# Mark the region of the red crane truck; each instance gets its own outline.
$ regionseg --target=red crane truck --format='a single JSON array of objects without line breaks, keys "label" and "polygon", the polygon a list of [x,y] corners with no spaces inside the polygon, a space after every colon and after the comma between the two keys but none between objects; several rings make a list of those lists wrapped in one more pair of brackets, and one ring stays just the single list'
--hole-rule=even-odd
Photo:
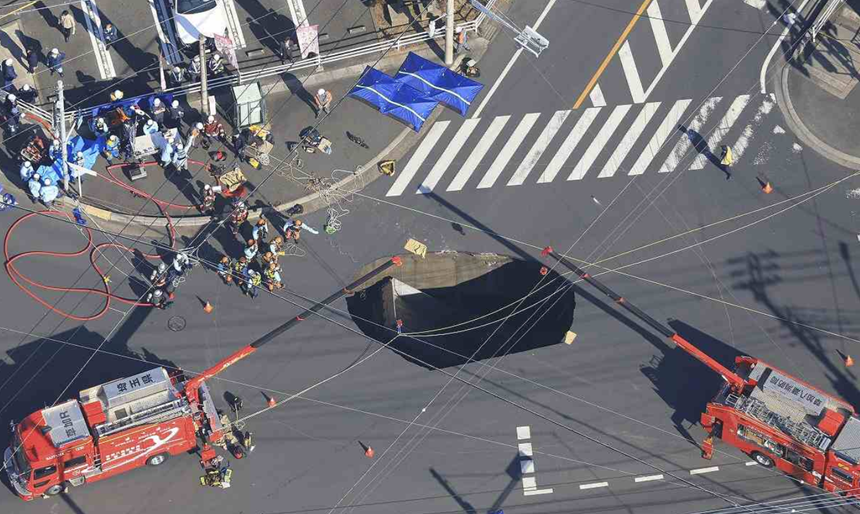
[{"label": "red crane truck", "polygon": [[704,353],[668,327],[657,321],[607,287],[566,258],[555,253],[550,246],[541,255],[551,257],[607,296],[620,306],[670,340],[720,375],[726,381],[701,415],[701,423],[709,434],[702,445],[704,458],[710,459],[713,451],[713,439],[717,438],[747,454],[763,467],[775,467],[803,482],[846,496],[860,496],[860,420],[851,405],[757,358],[743,356],[736,358],[734,369],[730,370]]},{"label": "red crane truck", "polygon": [[291,328],[308,315],[316,312],[392,266],[401,264],[399,257],[394,257],[342,289],[196,376],[188,380],[181,370],[170,371],[161,367],[92,387],[80,392],[79,397],[37,411],[12,426],[13,438],[4,455],[4,467],[17,494],[25,501],[57,495],[68,488],[102,480],[144,466],[160,466],[170,457],[200,448],[201,465],[206,469],[219,460],[213,446],[227,448],[231,436],[229,419],[219,414],[205,382]]}]

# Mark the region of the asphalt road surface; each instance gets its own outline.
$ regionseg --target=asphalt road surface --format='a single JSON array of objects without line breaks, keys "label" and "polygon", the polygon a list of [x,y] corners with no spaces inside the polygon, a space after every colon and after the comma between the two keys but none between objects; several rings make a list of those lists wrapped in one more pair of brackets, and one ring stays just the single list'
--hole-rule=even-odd
[{"label": "asphalt road surface", "polygon": [[[400,163],[400,176],[380,179],[342,205],[350,210],[335,236],[304,234],[304,255],[283,259],[288,283],[280,299],[264,293],[254,302],[198,267],[181,286],[174,308],[165,312],[116,305],[103,317],[84,325],[49,314],[8,280],[1,281],[0,346],[7,358],[0,368],[0,424],[88,386],[160,364],[199,372],[350,281],[364,263],[400,252],[407,237],[419,239],[435,251],[494,253],[535,260],[546,245],[591,265],[608,285],[727,365],[738,353],[757,356],[855,404],[860,400],[853,369],[845,368],[836,350],[851,354],[858,339],[857,226],[854,218],[857,177],[798,145],[757,87],[760,67],[775,38],[759,39],[776,15],[741,2],[729,9],[703,8],[699,25],[665,24],[672,49],[694,28],[668,67],[656,43],[649,54],[644,41],[657,32],[647,18],[630,30],[631,50],[646,98],[636,97],[619,56],[611,58],[578,109],[571,110],[640,5],[619,1],[603,5],[554,2],[539,29],[553,44],[538,60],[523,53],[509,70],[462,142],[443,133],[414,165],[408,164],[424,143]],[[227,390],[244,398],[247,414],[265,407],[263,392],[280,400],[305,391],[282,406],[248,420],[258,448],[248,460],[234,461],[233,487],[227,491],[200,488],[196,457],[175,458],[159,472],[143,469],[71,492],[65,497],[24,504],[7,491],[0,498],[3,512],[102,513],[175,512],[274,513],[482,513],[502,509],[507,513],[670,513],[762,511],[767,505],[810,512],[833,498],[750,462],[743,454],[721,445],[711,462],[700,459],[698,416],[720,378],[619,311],[586,285],[578,284],[573,345],[530,340],[527,332],[542,310],[515,319],[525,333],[512,339],[508,355],[441,371],[421,368],[361,333],[342,299],[320,318],[311,318],[212,382],[217,397]],[[744,158],[731,168],[732,180],[693,144],[674,149],[687,135],[671,131],[648,153],[657,124],[680,109],[678,121],[709,141],[738,140],[748,132]],[[9,243],[10,254],[31,250],[74,251],[85,242],[77,227],[39,218],[21,226]],[[59,286],[100,284],[86,259],[33,258],[18,267],[36,279]],[[508,185],[554,112],[570,110],[519,185]],[[516,53],[512,43],[500,39],[481,64],[489,87]],[[109,274],[118,292],[133,297],[140,285],[124,286],[125,274],[135,275],[133,257],[108,250],[103,258],[117,264]],[[53,295],[44,298],[81,314],[99,309],[98,299]],[[521,24],[533,24],[548,3],[519,3],[510,15]],[[690,16],[692,1],[680,6],[658,3],[664,18]],[[435,125],[450,135],[463,130],[464,120],[444,115]],[[640,102],[657,102],[638,137],[626,136],[646,109]],[[530,443],[535,465],[524,478],[518,455]],[[171,316],[184,317],[185,329],[175,333],[167,327]],[[411,165],[417,170],[396,195],[391,192]],[[651,155],[641,174],[629,174],[641,155]],[[325,223],[325,211],[304,218],[314,228]],[[458,173],[471,168],[460,189],[449,188]],[[775,191],[764,195],[756,177],[772,181]],[[593,118],[577,137],[575,128],[589,111]],[[0,219],[4,232],[17,214],[6,212]],[[365,457],[359,441],[375,449],[375,459]],[[417,190],[435,168],[435,185]],[[212,315],[202,312],[201,299],[215,304]],[[497,178],[484,188],[479,185],[492,169]],[[553,181],[537,179],[557,167]],[[444,153],[454,143],[464,155]],[[629,140],[625,155],[610,157]],[[531,477],[539,494],[524,489]]]}]

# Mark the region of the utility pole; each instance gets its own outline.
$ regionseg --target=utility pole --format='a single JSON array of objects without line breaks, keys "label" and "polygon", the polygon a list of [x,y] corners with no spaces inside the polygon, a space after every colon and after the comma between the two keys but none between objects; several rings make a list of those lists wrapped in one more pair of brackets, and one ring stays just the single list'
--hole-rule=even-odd
[{"label": "utility pole", "polygon": [[445,64],[450,67],[454,61],[453,51],[454,35],[454,0],[447,0],[446,19],[445,51]]},{"label": "utility pole", "polygon": [[199,37],[199,53],[201,64],[201,90],[202,110],[204,117],[208,117],[209,113],[209,99],[207,83],[207,73],[208,69],[205,51],[205,37],[201,34]]},{"label": "utility pole", "polygon": [[67,136],[65,120],[64,95],[64,85],[62,80],[58,80],[57,86],[58,88],[58,97],[55,110],[56,124],[59,125],[60,139],[62,147],[62,167],[64,188],[68,193],[69,187],[69,183],[68,179],[69,175],[67,148]]}]

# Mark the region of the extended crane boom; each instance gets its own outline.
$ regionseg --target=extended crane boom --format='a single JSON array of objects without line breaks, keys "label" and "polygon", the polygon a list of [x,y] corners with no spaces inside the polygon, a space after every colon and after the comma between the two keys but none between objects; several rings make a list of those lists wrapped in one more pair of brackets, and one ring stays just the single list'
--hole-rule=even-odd
[{"label": "extended crane boom", "polygon": [[701,362],[722,376],[730,385],[733,390],[738,392],[742,391],[747,382],[742,378],[703,352],[668,327],[659,322],[604,285],[565,257],[555,253],[552,247],[546,247],[540,255],[551,257],[566,267],[639,319],[682,348],[688,353]]},{"label": "extended crane boom", "polygon": [[254,353],[258,349],[276,337],[290,329],[307,316],[316,312],[340,298],[352,292],[352,290],[395,265],[399,267],[402,263],[400,257],[395,256],[342,289],[337,291],[328,297],[312,306],[248,345],[235,352],[186,382],[184,389],[186,397],[192,402],[199,402],[199,389],[202,383],[217,375],[230,366]]}]

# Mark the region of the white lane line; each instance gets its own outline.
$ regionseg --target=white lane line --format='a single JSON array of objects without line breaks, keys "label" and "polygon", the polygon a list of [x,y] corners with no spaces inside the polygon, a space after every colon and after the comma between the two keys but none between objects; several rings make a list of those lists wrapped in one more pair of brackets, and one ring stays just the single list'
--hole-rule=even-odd
[{"label": "white lane line", "polygon": [[521,459],[520,462],[521,470],[521,474],[527,474],[535,472],[534,461],[531,459]]},{"label": "white lane line", "polygon": [[489,188],[493,186],[513,155],[517,150],[539,117],[540,113],[531,113],[526,114],[495,159],[477,187],[479,189]]},{"label": "white lane line", "polygon": [[701,19],[702,11],[701,7],[698,0],[686,0],[686,6],[692,23],[695,24]]},{"label": "white lane line", "polygon": [[552,182],[565,162],[583,137],[601,109],[596,107],[586,109],[557,152],[547,167],[538,179],[537,183],[547,183]]},{"label": "white lane line", "polygon": [[467,139],[478,124],[481,119],[469,119],[464,121],[437,162],[436,162],[428,175],[417,189],[416,194],[426,194],[433,190],[449,167]]},{"label": "white lane line", "polygon": [[597,488],[608,487],[608,482],[601,482],[597,483],[583,484],[579,485],[579,490],[584,490]]},{"label": "white lane line", "polygon": [[756,130],[758,129],[765,118],[770,112],[775,104],[772,94],[765,97],[758,109],[753,119],[744,129],[734,144],[730,145],[733,155],[735,161],[741,157],[745,152]]},{"label": "white lane line", "polygon": [[406,188],[426,159],[429,153],[438,141],[450,122],[448,121],[437,122],[430,128],[429,132],[416,150],[404,169],[399,175],[392,186],[386,194],[386,196],[399,196]]},{"label": "white lane line", "polygon": [[754,461],[750,461],[745,463],[745,466],[754,466],[758,465],[758,463]]},{"label": "white lane line", "polygon": [[80,0],[80,6],[83,13],[87,27],[87,31],[89,35],[99,70],[100,75],[102,80],[115,78],[116,74],[111,57],[104,44],[100,15],[95,0]]},{"label": "white lane line", "polygon": [[565,110],[556,112],[549,121],[540,135],[507,184],[507,186],[515,186],[523,184],[531,171],[537,163],[551,141],[559,130],[571,111]]},{"label": "white lane line", "polygon": [[[719,123],[717,127],[713,129],[707,143],[707,148],[712,152],[716,153],[718,146],[736,122],[750,100],[750,95],[739,95],[732,103],[728,110]],[[690,166],[688,170],[698,170],[703,169],[708,160],[706,154],[699,154]]]},{"label": "white lane line", "polygon": [[637,70],[630,45],[629,40],[626,40],[618,54],[621,61],[623,71],[629,87],[634,103],[641,103],[645,101],[645,95],[640,77]]},{"label": "white lane line", "polygon": [[638,477],[637,477],[633,480],[638,483],[642,482],[646,482],[660,480],[664,479],[664,475],[662,474],[657,474],[659,475],[654,475]]},{"label": "white lane line", "polygon": [[491,124],[478,143],[473,149],[463,166],[446,189],[446,191],[461,191],[489,149],[495,141],[498,135],[509,119],[510,115],[496,117]]},{"label": "white lane line", "polygon": [[633,146],[641,135],[652,117],[660,106],[660,102],[652,102],[646,104],[637,116],[630,128],[621,140],[597,178],[603,178],[612,177],[620,166]]},{"label": "white lane line", "polygon": [[[698,22],[710,6],[713,0],[707,0],[704,6],[699,11],[697,15],[698,19],[693,20],[691,15],[691,24],[690,26],[672,52],[671,58],[669,60],[658,73],[654,80],[645,92],[644,95],[643,101],[648,100],[647,99],[656,87],[671,63],[677,56],[696,27]],[[690,1],[687,2],[688,10],[690,7]]]},{"label": "white lane line", "polygon": [[[480,115],[483,109],[492,97],[500,84],[524,50],[521,48],[516,51],[507,65],[482,100],[475,112],[473,113],[472,118],[478,118]],[[557,0],[550,0],[532,27],[533,27],[536,31],[544,19]]]},{"label": "white lane line", "polygon": [[[766,91],[766,83],[767,71],[770,62],[774,55],[780,47],[790,31],[792,25],[787,25],[767,55],[763,63],[760,73],[760,80],[761,92],[763,95]],[[809,0],[804,0],[797,9],[797,12],[802,12]],[[768,30],[777,24],[777,23],[784,18],[780,17],[773,22],[768,28]]]},{"label": "white lane line", "polygon": [[599,84],[595,84],[589,95],[591,101],[594,107],[601,107],[606,106],[606,102],[603,94]]},{"label": "white lane line", "polygon": [[649,6],[647,11],[661,60],[663,66],[668,66],[671,62],[672,50],[668,35],[658,2],[655,0]]},{"label": "white lane line", "polygon": [[530,439],[530,426],[520,426],[516,428],[517,432],[517,436],[518,440],[529,439]]},{"label": "white lane line", "polygon": [[683,114],[692,100],[680,100],[675,103],[666,116],[637,160],[631,168],[628,175],[640,175],[644,173],[665,142],[672,133],[676,132],[677,124]]},{"label": "white lane line", "polygon": [[718,466],[714,466],[712,467],[702,468],[691,470],[690,469],[690,474],[693,475],[703,474],[708,473],[719,471],[719,467]]},{"label": "white lane line", "polygon": [[631,105],[623,105],[615,107],[607,120],[601,128],[567,179],[568,181],[573,180],[581,180],[592,166],[612,135],[631,107]]},{"label": "white lane line", "polygon": [[552,494],[554,489],[550,488],[546,488],[548,489],[532,490],[524,490],[524,495],[526,496],[539,495],[548,494]]},{"label": "white lane line", "polygon": [[[692,144],[690,137],[679,130],[680,138],[658,171],[664,173],[673,171],[678,164],[685,156]],[[685,129],[698,132],[723,97],[712,97],[703,102],[701,107],[695,118],[689,124]]]},{"label": "white lane line", "polygon": [[522,482],[524,490],[528,491],[529,490],[533,490],[537,489],[536,478],[534,477],[523,477]]},{"label": "white lane line", "polygon": [[745,4],[749,5],[749,6],[754,8],[760,10],[767,4],[767,0],[743,0]]},{"label": "white lane line", "polygon": [[[178,54],[178,50],[175,37],[173,33],[173,25],[172,20],[166,7],[163,0],[148,0],[155,24],[162,50],[162,54],[171,66],[175,65],[182,62],[182,57]],[[163,25],[158,13],[161,13],[165,21]],[[167,30],[167,36],[164,31],[165,26]]]},{"label": "white lane line", "polygon": [[242,24],[238,16],[235,5],[234,0],[223,0],[224,8],[226,12],[226,18],[228,22],[229,29],[233,37],[231,38],[236,49],[241,49],[246,47],[246,40],[242,28]]},{"label": "white lane line", "polygon": [[533,456],[533,451],[531,443],[519,443],[518,448],[519,456],[522,457],[529,457],[529,458]]}]

